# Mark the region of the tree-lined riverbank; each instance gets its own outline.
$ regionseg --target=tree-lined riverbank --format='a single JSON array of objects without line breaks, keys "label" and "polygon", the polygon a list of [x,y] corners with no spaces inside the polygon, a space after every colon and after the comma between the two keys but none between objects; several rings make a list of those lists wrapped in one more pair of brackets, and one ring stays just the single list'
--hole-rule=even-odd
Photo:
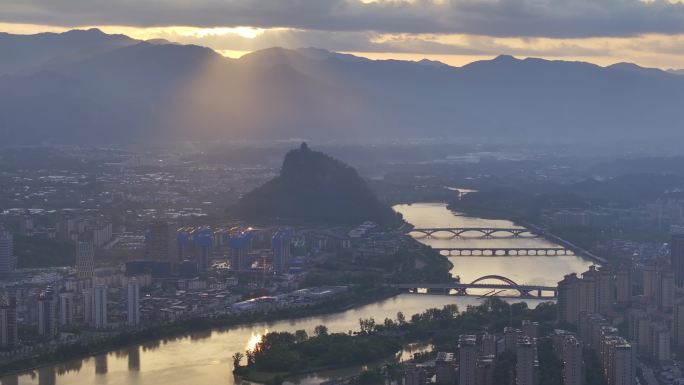
[{"label": "tree-lined riverbank", "polygon": [[470,333],[476,334],[488,329],[489,333],[501,332],[505,326],[520,326],[523,319],[539,322],[543,333],[550,331],[556,318],[555,304],[548,302],[531,309],[523,302],[511,304],[497,298],[489,298],[479,305],[459,309],[457,305],[447,305],[440,309],[435,308],[407,317],[400,312],[394,317],[376,321],[372,318],[359,320],[359,331],[353,334],[341,333],[330,334],[324,326],[317,327],[313,336],[309,336],[305,331],[268,333],[250,350],[234,354],[235,364],[240,364],[245,357],[246,365],[235,365],[234,373],[246,380],[279,384],[286,378],[312,372],[369,363],[394,355],[407,343],[429,340],[438,351],[457,351],[458,335]]}]

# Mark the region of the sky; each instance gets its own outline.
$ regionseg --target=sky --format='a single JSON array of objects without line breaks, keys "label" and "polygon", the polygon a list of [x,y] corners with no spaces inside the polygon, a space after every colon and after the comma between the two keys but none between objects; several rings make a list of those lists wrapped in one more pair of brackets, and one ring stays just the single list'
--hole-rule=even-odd
[{"label": "sky", "polygon": [[138,39],[164,39],[175,42],[207,46],[227,56],[236,57],[255,50],[277,46],[289,48],[316,47],[378,59],[439,60],[452,65],[458,65],[503,54],[525,57],[586,61],[604,65],[620,62],[632,62],[644,66],[667,69],[684,67],[684,0],[351,0],[0,0],[0,31],[14,33],[62,32],[69,29],[97,27],[108,33],[122,33]]}]

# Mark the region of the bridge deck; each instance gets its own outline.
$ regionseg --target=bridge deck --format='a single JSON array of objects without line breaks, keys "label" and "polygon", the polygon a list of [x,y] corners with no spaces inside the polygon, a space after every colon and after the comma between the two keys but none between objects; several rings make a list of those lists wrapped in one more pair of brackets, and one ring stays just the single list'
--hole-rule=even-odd
[{"label": "bridge deck", "polygon": [[450,255],[463,256],[548,256],[569,255],[573,255],[574,251],[568,248],[560,247],[550,247],[546,248],[540,247],[504,247],[500,248],[492,247],[482,247],[478,248],[468,247],[444,247],[440,248],[433,248],[433,250],[440,252],[446,252]]},{"label": "bridge deck", "polygon": [[518,286],[503,284],[488,284],[484,283],[470,284],[434,284],[417,283],[413,284],[395,284],[390,286],[400,289],[423,289],[446,290],[455,289],[453,290],[462,289],[499,289],[518,290],[518,289],[526,291],[556,291],[557,287],[553,286],[527,285],[516,285]]},{"label": "bridge deck", "polygon": [[538,237],[538,235],[533,231],[526,228],[518,227],[500,228],[502,227],[430,227],[428,228],[413,228],[408,230],[407,233],[421,233],[430,236],[437,233],[448,233],[454,236],[460,236],[464,234],[473,232],[482,234],[482,236],[489,237],[495,234],[506,233],[514,237],[520,237],[527,233],[529,237]]}]

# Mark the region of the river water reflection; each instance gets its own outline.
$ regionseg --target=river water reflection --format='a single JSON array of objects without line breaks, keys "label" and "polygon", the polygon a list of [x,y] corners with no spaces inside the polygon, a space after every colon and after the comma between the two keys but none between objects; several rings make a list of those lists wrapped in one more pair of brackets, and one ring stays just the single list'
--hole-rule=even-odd
[{"label": "river water reflection", "polygon": [[[457,304],[460,308],[479,303],[478,298],[431,295],[416,295],[404,294],[396,297],[331,315],[248,325],[198,333],[179,338],[163,340],[98,355],[85,359],[50,366],[16,376],[3,377],[0,381],[2,385],[26,385],[30,384],[51,385],[89,385],[93,384],[112,385],[209,385],[234,384],[231,356],[238,351],[243,351],[253,346],[263,334],[272,331],[292,331],[304,329],[311,333],[316,325],[325,324],[331,332],[345,332],[358,329],[358,319],[372,317],[381,322],[386,317],[394,318],[399,310],[408,316],[432,307],[441,307],[447,304]],[[454,265],[453,274],[461,276],[463,283],[488,274],[498,274],[506,276],[520,283],[555,284],[565,273],[582,271],[591,263],[574,256],[552,257],[484,257],[450,258]],[[457,216],[447,210],[444,204],[414,204],[396,206],[395,210],[401,212],[408,221],[418,227],[470,226],[511,227],[512,223],[505,221],[495,221]],[[549,245],[546,241],[535,239],[447,239],[425,238],[420,241],[436,246],[468,243],[491,242],[520,242],[527,246]],[[348,372],[334,372],[303,377],[299,380],[304,384],[317,383],[330,377]],[[536,301],[529,301],[533,307]]]},{"label": "river water reflection", "polygon": [[[463,257],[448,257],[453,264],[452,275],[460,276],[462,283],[469,283],[485,275],[500,275],[508,278],[520,284],[554,286],[569,272],[583,272],[593,263],[577,256],[569,255],[567,256]],[[418,228],[423,227],[476,227],[509,228],[520,227],[509,221],[485,219],[465,216],[449,211],[443,203],[421,203],[408,205],[398,205],[393,208],[402,214],[405,220]],[[559,246],[540,238],[508,238],[504,237],[484,239],[476,236],[455,238],[448,235],[437,234],[432,237],[415,236],[420,242],[435,247],[555,247]]]}]

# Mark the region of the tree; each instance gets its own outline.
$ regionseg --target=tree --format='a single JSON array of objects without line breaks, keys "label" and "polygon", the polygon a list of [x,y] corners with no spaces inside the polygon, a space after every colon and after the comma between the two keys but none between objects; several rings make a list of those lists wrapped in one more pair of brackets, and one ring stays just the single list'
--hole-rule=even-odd
[{"label": "tree", "polygon": [[308,335],[306,331],[304,330],[298,330],[296,331],[295,332],[295,339],[298,343],[306,341],[308,339]]},{"label": "tree", "polygon": [[255,355],[253,350],[247,350],[246,353],[247,361],[247,365],[250,366],[254,365],[255,361]]},{"label": "tree", "polygon": [[244,355],[242,353],[238,352],[237,352],[232,356],[234,369],[237,370],[240,368],[242,359],[244,358]]},{"label": "tree", "polygon": [[328,335],[328,328],[324,325],[317,325],[314,330],[314,334],[318,337],[320,337]]},{"label": "tree", "polygon": [[374,331],[376,323],[375,322],[374,318],[370,317],[372,318],[365,319],[361,318],[359,320],[360,332],[366,334],[368,334]]},{"label": "tree", "polygon": [[406,318],[403,312],[399,311],[396,316],[397,320],[397,321],[400,325],[404,325],[406,322]]},{"label": "tree", "polygon": [[455,304],[448,304],[450,305],[445,305],[443,308],[444,313],[446,313],[449,317],[453,318],[457,316],[459,314],[459,310],[457,305]]}]

